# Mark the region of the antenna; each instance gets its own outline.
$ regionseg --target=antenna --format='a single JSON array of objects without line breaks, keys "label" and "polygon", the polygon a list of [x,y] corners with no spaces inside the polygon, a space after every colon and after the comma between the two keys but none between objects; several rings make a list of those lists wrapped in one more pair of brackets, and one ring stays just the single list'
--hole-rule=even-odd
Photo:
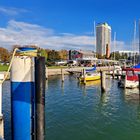
[{"label": "antenna", "polygon": [[114,32],[114,61],[115,59],[115,54],[116,42],[116,32]]}]

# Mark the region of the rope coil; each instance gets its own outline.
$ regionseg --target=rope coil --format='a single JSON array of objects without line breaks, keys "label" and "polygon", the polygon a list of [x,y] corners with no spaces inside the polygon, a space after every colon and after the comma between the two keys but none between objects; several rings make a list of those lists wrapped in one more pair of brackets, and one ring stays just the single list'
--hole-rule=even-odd
[{"label": "rope coil", "polygon": [[11,68],[14,58],[14,56],[26,56],[33,57],[37,57],[38,50],[34,48],[15,48],[13,52],[9,66],[7,71],[6,72],[5,76],[4,74],[4,79],[2,80],[0,80],[0,84],[4,84],[3,83],[7,78]]}]

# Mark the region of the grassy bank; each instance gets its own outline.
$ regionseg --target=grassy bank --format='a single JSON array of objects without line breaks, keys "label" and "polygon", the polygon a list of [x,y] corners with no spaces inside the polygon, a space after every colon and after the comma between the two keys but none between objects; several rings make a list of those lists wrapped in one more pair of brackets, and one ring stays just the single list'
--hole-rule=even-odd
[{"label": "grassy bank", "polygon": [[[49,66],[48,69],[56,69],[65,68],[69,68],[66,66]],[[7,65],[0,65],[0,71],[7,71],[8,67]]]},{"label": "grassy bank", "polygon": [[0,65],[0,71],[7,71],[8,67],[7,65]]}]

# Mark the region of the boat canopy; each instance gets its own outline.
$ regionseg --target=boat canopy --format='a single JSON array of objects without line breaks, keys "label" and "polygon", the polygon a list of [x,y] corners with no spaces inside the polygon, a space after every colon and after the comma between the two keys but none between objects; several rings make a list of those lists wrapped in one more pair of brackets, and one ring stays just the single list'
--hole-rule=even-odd
[{"label": "boat canopy", "polygon": [[121,70],[126,71],[140,71],[140,68],[124,68]]},{"label": "boat canopy", "polygon": [[96,70],[96,66],[95,66],[91,69],[86,69],[86,72],[91,72]]},{"label": "boat canopy", "polygon": [[140,62],[139,64],[132,67],[133,68],[135,68],[140,69]]}]

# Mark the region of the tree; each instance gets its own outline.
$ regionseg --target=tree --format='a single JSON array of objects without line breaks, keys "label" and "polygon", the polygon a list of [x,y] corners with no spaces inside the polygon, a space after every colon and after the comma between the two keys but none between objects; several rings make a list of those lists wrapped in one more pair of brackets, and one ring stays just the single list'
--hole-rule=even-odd
[{"label": "tree", "polygon": [[45,61],[47,61],[48,57],[48,52],[44,49],[40,49],[40,52],[41,56],[45,57]]},{"label": "tree", "polygon": [[[115,52],[115,60],[123,59],[122,58],[122,56],[118,53],[120,52]],[[110,59],[114,59],[114,52],[112,52],[110,56]]]},{"label": "tree", "polygon": [[67,60],[68,58],[68,51],[66,50],[60,50],[59,53],[60,59],[63,60]]},{"label": "tree", "polygon": [[52,50],[48,52],[48,60],[54,61],[59,60],[60,60],[59,52],[54,50]]},{"label": "tree", "polygon": [[10,58],[10,54],[8,50],[6,48],[0,47],[0,61],[5,62],[9,62]]}]

